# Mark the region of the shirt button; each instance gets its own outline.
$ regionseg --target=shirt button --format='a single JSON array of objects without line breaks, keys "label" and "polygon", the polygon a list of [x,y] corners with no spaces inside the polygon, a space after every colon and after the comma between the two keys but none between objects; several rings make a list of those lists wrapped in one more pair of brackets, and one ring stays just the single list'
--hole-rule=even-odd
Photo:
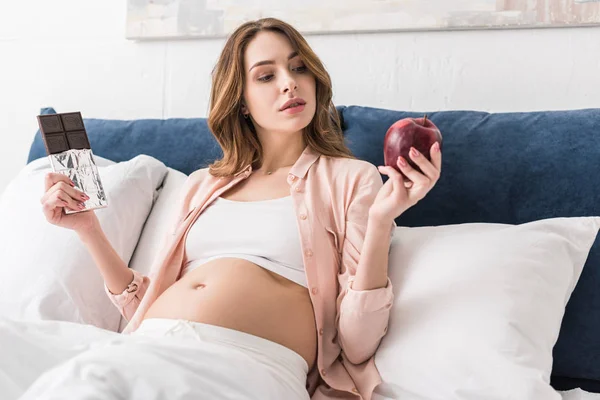
[{"label": "shirt button", "polygon": [[316,295],[318,292],[318,288],[313,287],[311,291],[312,293],[312,294]]},{"label": "shirt button", "polygon": [[307,250],[306,253],[307,256],[310,257],[314,254],[313,253],[311,250]]},{"label": "shirt button", "polygon": [[322,328],[320,329],[319,330],[319,334],[322,335],[323,335],[324,331]]},{"label": "shirt button", "polygon": [[295,176],[291,174],[290,173],[289,178],[292,182],[293,181],[295,180]]},{"label": "shirt button", "polygon": [[357,393],[359,393],[356,387],[353,387],[352,390],[352,392]]},{"label": "shirt button", "polygon": [[300,192],[301,190],[301,188],[300,187],[296,187],[295,190],[296,192]]},{"label": "shirt button", "polygon": [[134,292],[138,289],[138,285],[134,283],[131,283],[126,289],[127,292],[130,293]]},{"label": "shirt button", "polygon": [[300,217],[300,219],[305,220],[307,219],[307,215],[305,214],[301,214]]}]

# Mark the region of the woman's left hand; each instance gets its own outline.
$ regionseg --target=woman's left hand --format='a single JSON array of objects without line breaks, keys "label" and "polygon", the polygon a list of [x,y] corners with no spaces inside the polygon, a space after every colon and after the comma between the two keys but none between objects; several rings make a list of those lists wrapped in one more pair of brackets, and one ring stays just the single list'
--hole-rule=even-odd
[{"label": "woman's left hand", "polygon": [[389,178],[379,191],[369,211],[369,218],[375,218],[379,221],[384,222],[390,221],[396,218],[423,198],[435,185],[440,177],[442,161],[442,156],[437,142],[430,148],[431,161],[415,149],[411,147],[410,156],[411,160],[421,169],[422,173],[411,167],[403,157],[399,157],[397,164],[400,170],[409,180],[405,182],[402,175],[391,166],[378,166],[379,171]]}]

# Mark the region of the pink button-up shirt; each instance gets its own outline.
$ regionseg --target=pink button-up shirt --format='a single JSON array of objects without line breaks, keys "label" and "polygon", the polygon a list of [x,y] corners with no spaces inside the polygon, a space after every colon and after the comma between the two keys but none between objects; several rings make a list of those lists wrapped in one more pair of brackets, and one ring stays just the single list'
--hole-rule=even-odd
[{"label": "pink button-up shirt", "polygon": [[[383,183],[381,176],[375,166],[366,161],[319,155],[308,146],[291,169],[287,179],[296,213],[308,288],[314,311],[318,335],[318,350],[316,366],[308,373],[307,388],[312,400],[331,399],[371,399],[374,388],[382,381],[374,362],[374,354],[387,330],[390,308],[393,302],[392,285],[388,278],[387,287],[370,290],[353,290],[351,286],[359,261],[367,227],[368,211]],[[179,279],[185,256],[185,243],[187,232],[208,205],[223,193],[248,177],[253,170],[249,164],[244,170],[229,178],[218,178],[209,174],[207,169],[197,170],[188,177],[182,190],[178,216],[147,278],[134,271],[134,280],[122,294],[112,295],[105,286],[107,294],[129,322],[123,333],[128,333],[136,330],[150,306],[166,289]],[[391,224],[390,239],[394,231],[395,224]]]}]

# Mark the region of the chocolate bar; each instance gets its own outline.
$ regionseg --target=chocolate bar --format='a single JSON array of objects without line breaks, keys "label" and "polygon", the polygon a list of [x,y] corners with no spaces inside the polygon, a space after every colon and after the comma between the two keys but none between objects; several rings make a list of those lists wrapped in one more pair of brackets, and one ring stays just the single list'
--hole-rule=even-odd
[{"label": "chocolate bar", "polygon": [[57,154],[72,149],[91,149],[80,112],[76,113],[70,113],[46,115],[42,115],[38,116],[38,121],[46,148],[47,154]]},{"label": "chocolate bar", "polygon": [[75,188],[87,194],[91,198],[84,203],[85,208],[81,210],[70,210],[65,208],[65,213],[70,214],[88,210],[107,207],[108,203],[93,156],[85,126],[80,112],[41,115],[37,117],[40,130],[53,171],[64,174],[74,182]]}]

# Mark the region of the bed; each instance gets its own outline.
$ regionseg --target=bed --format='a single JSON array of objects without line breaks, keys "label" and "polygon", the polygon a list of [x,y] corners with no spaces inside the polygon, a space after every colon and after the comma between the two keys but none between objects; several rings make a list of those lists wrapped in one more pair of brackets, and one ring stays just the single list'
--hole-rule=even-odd
[{"label": "bed", "polygon": [[[398,218],[390,252],[389,273],[394,285],[395,298],[389,328],[374,358],[384,382],[376,391],[374,399],[544,399],[588,400],[600,398],[600,240],[597,234],[600,227],[600,109],[492,114],[467,110],[426,113],[444,134],[442,178],[425,199]],[[100,173],[109,193],[110,208],[97,212],[108,237],[131,268],[147,274],[163,237],[178,190],[188,174],[220,157],[220,151],[203,118],[128,121],[86,118],[85,123]],[[3,239],[0,251],[5,261],[0,271],[0,316],[9,318],[72,321],[120,332],[126,323],[106,298],[100,277],[88,256],[71,234],[47,225],[38,211],[42,176],[49,168],[39,131],[34,135],[26,167],[12,181],[0,197],[0,229]],[[424,113],[339,105],[346,141],[356,156],[377,165],[383,165],[382,141],[389,126],[399,119],[421,117]],[[55,113],[53,108],[43,108],[41,114]]]}]

